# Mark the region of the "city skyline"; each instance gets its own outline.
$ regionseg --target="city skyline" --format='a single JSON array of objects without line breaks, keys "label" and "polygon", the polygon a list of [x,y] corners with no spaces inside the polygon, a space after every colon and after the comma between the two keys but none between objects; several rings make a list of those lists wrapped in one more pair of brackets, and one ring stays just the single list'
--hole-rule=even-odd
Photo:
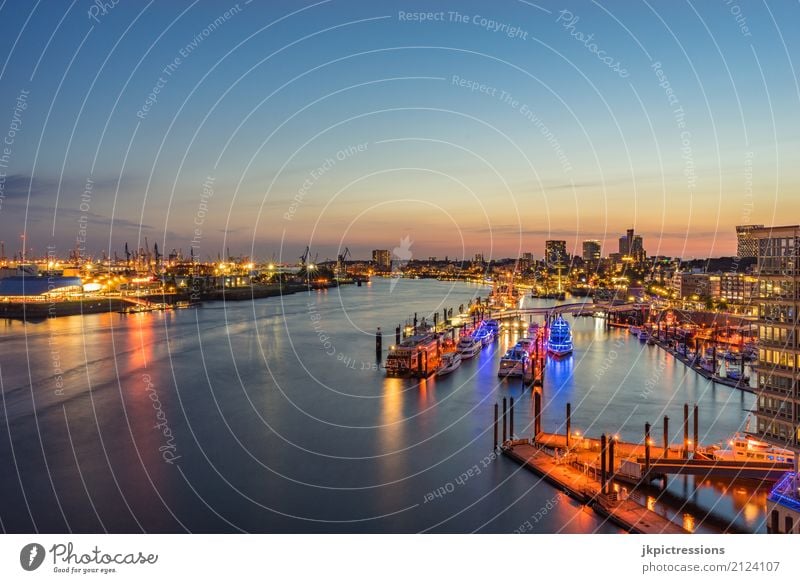
[{"label": "city skyline", "polygon": [[[144,8],[120,4],[97,15],[68,10],[60,24],[43,12],[3,11],[8,59],[0,71],[10,150],[3,154],[0,229],[42,249],[51,244],[69,251],[82,231],[90,253],[157,240],[164,249],[189,248],[200,228],[199,256],[213,256],[230,247],[255,256],[294,255],[305,247],[343,249],[366,255],[379,236],[410,237],[425,255],[504,257],[543,247],[545,239],[564,239],[577,256],[583,239],[599,239],[607,249],[619,232],[631,226],[650,240],[650,254],[692,257],[732,254],[737,239],[728,225],[775,222],[774,217],[800,215],[800,200],[786,195],[800,184],[793,159],[799,131],[779,121],[794,116],[792,98],[800,93],[787,65],[796,51],[770,32],[790,8],[780,5],[746,15],[746,31],[724,3],[669,10],[611,2],[603,8],[571,3],[555,9],[511,1],[491,8],[472,2],[419,21],[409,11],[358,3],[275,3],[265,6],[242,3],[226,7],[173,3]],[[615,56],[620,66],[608,67],[590,48]],[[154,22],[174,22],[163,32]]]}]

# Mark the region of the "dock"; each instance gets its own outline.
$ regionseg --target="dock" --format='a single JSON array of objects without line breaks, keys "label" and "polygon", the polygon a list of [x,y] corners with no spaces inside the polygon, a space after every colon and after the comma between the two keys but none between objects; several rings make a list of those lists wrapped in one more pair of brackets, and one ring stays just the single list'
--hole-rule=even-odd
[{"label": "dock", "polygon": [[513,440],[503,445],[502,450],[504,454],[540,476],[546,481],[578,501],[589,506],[596,512],[631,533],[646,534],[688,534],[689,532],[666,518],[627,497],[619,497],[619,492],[615,491],[608,495],[601,493],[601,483],[587,472],[582,472],[574,464],[558,458],[546,452],[542,446],[537,447],[526,440]]}]

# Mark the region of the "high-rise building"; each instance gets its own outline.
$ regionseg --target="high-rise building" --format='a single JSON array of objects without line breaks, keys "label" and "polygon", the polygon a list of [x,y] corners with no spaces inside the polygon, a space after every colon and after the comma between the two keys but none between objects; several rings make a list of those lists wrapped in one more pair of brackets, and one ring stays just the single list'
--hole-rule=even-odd
[{"label": "high-rise building", "polygon": [[618,251],[619,255],[625,256],[629,255],[630,247],[627,236],[623,236],[619,238],[618,246],[619,244]]},{"label": "high-rise building", "polygon": [[737,242],[737,256],[740,258],[752,258],[757,257],[758,249],[758,241],[753,234],[753,232],[764,228],[764,225],[760,224],[756,225],[746,225],[736,226]]},{"label": "high-rise building", "polygon": [[749,230],[757,243],[757,267],[758,283],[754,294],[758,310],[758,342],[759,354],[757,370],[758,381],[757,430],[765,439],[785,447],[799,448],[800,444],[800,397],[798,383],[800,368],[800,339],[798,335],[798,310],[800,306],[800,226],[782,226]]},{"label": "high-rise building", "polygon": [[597,240],[584,240],[582,246],[582,257],[585,262],[597,263],[601,257],[601,243]]},{"label": "high-rise building", "polygon": [[559,264],[564,265],[568,264],[566,246],[566,241],[562,240],[547,240],[545,243],[545,260],[549,268]]},{"label": "high-rise building", "polygon": [[372,260],[373,262],[379,270],[387,271],[391,270],[391,251],[382,249],[377,249],[372,251]]}]

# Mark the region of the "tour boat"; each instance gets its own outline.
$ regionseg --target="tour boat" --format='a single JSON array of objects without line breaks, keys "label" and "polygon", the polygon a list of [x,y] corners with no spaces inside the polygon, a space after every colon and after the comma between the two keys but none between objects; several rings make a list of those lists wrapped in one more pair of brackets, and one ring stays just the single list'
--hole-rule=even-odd
[{"label": "tour boat", "polygon": [[549,337],[547,343],[547,351],[556,356],[564,356],[572,353],[573,347],[571,331],[568,323],[567,323],[560,314],[551,324],[549,332]]},{"label": "tour boat", "polygon": [[423,378],[431,375],[438,369],[441,351],[439,340],[434,334],[419,334],[405,338],[398,346],[391,347],[385,363],[386,376],[417,376]]},{"label": "tour boat", "polygon": [[719,460],[725,460],[784,463],[793,464],[795,454],[792,450],[781,448],[760,440],[753,436],[742,432],[736,432],[728,444],[731,449],[713,449],[713,458]]},{"label": "tour boat", "polygon": [[515,346],[509,349],[501,359],[498,372],[498,377],[517,376],[522,376],[524,371],[530,367],[528,351],[520,346]]},{"label": "tour boat", "polygon": [[457,350],[463,359],[471,359],[479,353],[482,347],[481,341],[469,335],[464,335],[460,340],[457,346]]},{"label": "tour boat", "polygon": [[451,373],[457,369],[461,365],[462,357],[459,352],[448,352],[442,355],[442,364],[435,374],[438,376],[443,376]]}]

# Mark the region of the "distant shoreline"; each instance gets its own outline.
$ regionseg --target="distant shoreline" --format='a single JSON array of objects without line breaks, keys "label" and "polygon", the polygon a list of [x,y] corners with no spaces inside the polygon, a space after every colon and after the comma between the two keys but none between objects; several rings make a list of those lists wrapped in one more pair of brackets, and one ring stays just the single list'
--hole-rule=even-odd
[{"label": "distant shoreline", "polygon": [[[0,318],[19,320],[35,323],[41,322],[50,318],[116,312],[132,305],[131,303],[116,297],[106,297],[98,296],[75,301],[41,302],[0,302]],[[213,290],[194,297],[190,293],[178,294],[142,296],[141,299],[156,303],[166,303],[172,305],[181,301],[215,302],[220,301],[244,301],[293,294],[310,289],[304,284],[279,284],[277,285],[255,285],[244,288],[238,288],[226,290]]]}]

